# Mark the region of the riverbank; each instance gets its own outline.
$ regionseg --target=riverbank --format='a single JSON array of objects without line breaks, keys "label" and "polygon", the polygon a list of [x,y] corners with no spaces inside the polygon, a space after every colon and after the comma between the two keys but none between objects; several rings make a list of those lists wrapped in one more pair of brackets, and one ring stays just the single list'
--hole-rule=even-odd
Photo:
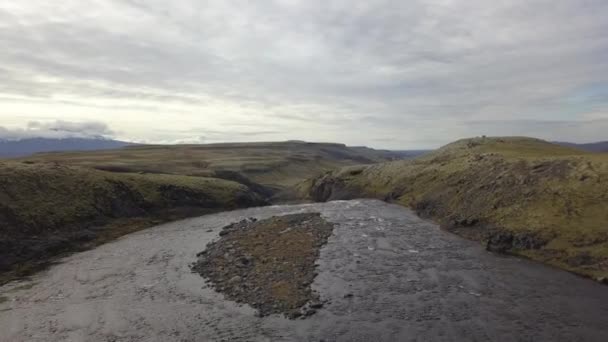
[{"label": "riverbank", "polygon": [[342,168],[300,184],[300,190],[316,201],[361,198],[375,198],[403,205],[413,209],[422,217],[435,220],[444,228],[461,236],[480,242],[491,251],[522,256],[558,267],[603,282],[608,280],[608,154],[592,153],[556,145],[538,139],[506,137],[466,139],[448,145],[426,156],[412,160]]},{"label": "riverbank", "polygon": [[[8,284],[0,288],[4,301],[0,305],[0,340],[29,341],[37,339],[51,342],[68,340],[257,341],[354,341],[409,341],[414,331],[417,339],[426,341],[515,340],[551,341],[606,341],[608,337],[605,314],[608,310],[608,292],[606,287],[589,280],[530,261],[488,253],[478,244],[440,230],[437,225],[419,218],[409,209],[375,200],[357,200],[290,206],[268,206],[213,214],[162,225],[134,233],[91,250],[69,256],[47,271],[39,273],[29,281]],[[254,308],[226,299],[189,268],[206,245],[218,239],[223,227],[253,217],[260,221],[269,217],[319,212],[324,219],[334,225],[333,233],[320,251],[316,268],[317,274],[311,286],[324,304],[315,314],[304,319],[291,320],[278,314],[260,317]]]},{"label": "riverbank", "polygon": [[131,232],[164,222],[224,210],[263,205],[267,203],[263,197],[242,184],[227,180],[205,177],[193,177],[170,175],[113,173],[90,169],[57,165],[36,165],[2,161],[0,165],[0,257],[0,283],[35,272],[53,263],[56,258],[77,251],[82,251]]}]

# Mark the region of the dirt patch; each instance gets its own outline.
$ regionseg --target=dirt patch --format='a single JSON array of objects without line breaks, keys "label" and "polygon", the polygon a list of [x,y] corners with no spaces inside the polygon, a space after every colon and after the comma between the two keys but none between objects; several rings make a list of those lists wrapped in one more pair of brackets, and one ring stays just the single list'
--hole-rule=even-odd
[{"label": "dirt patch", "polygon": [[313,291],[310,286],[316,276],[315,263],[319,255],[320,249],[327,241],[333,230],[333,225],[322,218],[319,213],[307,213],[273,217],[263,220],[249,219],[226,226],[220,233],[221,239],[208,245],[206,250],[198,254],[199,259],[192,267],[193,271],[206,278],[217,291],[223,293],[227,299],[248,304],[257,309],[260,316],[281,313],[292,319],[311,315],[322,306],[318,294]]}]

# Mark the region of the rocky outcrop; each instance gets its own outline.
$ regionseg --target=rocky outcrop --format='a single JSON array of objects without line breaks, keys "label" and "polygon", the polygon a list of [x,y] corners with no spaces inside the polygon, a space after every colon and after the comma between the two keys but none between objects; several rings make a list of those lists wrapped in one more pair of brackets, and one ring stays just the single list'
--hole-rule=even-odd
[{"label": "rocky outcrop", "polygon": [[539,249],[546,245],[547,241],[532,234],[514,234],[506,232],[497,232],[490,235],[486,243],[486,250],[501,253],[507,253],[516,250],[522,250]]},{"label": "rocky outcrop", "polygon": [[311,185],[307,194],[312,200],[319,202],[324,202],[334,200],[339,200],[352,199],[364,196],[364,191],[358,187],[346,184],[344,180],[334,175],[333,173],[329,172],[311,180]]}]

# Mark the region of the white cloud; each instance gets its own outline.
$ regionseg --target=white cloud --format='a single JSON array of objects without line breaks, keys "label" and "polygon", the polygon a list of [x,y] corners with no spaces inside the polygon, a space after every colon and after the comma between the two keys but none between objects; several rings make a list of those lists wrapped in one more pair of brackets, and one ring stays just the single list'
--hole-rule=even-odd
[{"label": "white cloud", "polygon": [[[602,140],[606,134],[592,129],[608,104],[608,92],[598,92],[592,99],[579,94],[608,85],[608,3],[602,0],[523,0],[501,1],[468,0],[350,1],[207,1],[67,0],[59,2],[6,0],[0,7],[0,125],[24,125],[32,116],[44,120],[103,120],[120,131],[119,138],[144,141],[193,141],[204,135],[205,141],[289,139],[324,140],[397,148],[432,147],[479,131],[548,136],[547,131],[533,122],[575,122],[572,130],[560,130],[559,140]],[[202,127],[217,134],[188,131],[192,127]],[[250,134],[270,131],[274,134]]]},{"label": "white cloud", "polygon": [[12,129],[0,126],[0,139],[7,140],[20,140],[26,138],[40,137],[49,138],[106,138],[110,137],[115,133],[105,123],[92,121],[86,122],[71,122],[60,120],[50,122],[46,122],[32,121],[28,122],[25,128],[18,128]]}]

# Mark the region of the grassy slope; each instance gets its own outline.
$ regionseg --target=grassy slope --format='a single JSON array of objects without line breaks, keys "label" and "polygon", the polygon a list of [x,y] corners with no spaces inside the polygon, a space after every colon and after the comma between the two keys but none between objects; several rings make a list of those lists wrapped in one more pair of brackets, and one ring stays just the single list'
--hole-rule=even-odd
[{"label": "grassy slope", "polygon": [[198,145],[151,145],[133,146],[118,150],[87,152],[48,153],[21,159],[32,162],[54,162],[66,165],[75,165],[119,172],[140,172],[173,174],[199,176],[213,176],[218,171],[235,171],[260,184],[274,188],[285,188],[290,187],[316,174],[341,166],[388,161],[391,155],[385,151],[379,151],[368,149],[352,148],[339,144],[308,143],[300,142],[277,142],[275,143],[241,143]]},{"label": "grassy slope", "polygon": [[363,197],[371,197],[394,201],[413,208],[421,215],[435,219],[445,228],[466,237],[487,242],[490,249],[522,255],[595,278],[608,278],[608,154],[594,154],[571,148],[558,146],[534,138],[480,138],[457,141],[429,155],[410,161],[399,161],[359,167],[349,167],[304,183],[300,187],[317,200]]},{"label": "grassy slope", "polygon": [[145,175],[107,172],[90,169],[49,164],[28,164],[12,162],[0,162],[0,273],[17,271],[38,261],[44,262],[54,255],[96,244],[144,226],[174,218],[178,218],[209,211],[265,204],[264,199],[243,185],[222,179],[150,174]]}]

